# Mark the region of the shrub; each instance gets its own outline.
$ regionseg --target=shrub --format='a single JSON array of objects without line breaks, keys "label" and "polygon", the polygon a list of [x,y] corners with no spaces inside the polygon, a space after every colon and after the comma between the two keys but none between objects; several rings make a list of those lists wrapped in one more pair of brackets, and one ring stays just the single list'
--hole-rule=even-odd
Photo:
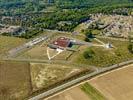
[{"label": "shrub", "polygon": [[130,43],[128,46],[128,48],[129,52],[133,53],[133,44]]},{"label": "shrub", "polygon": [[87,59],[92,58],[94,54],[95,54],[93,50],[89,48],[89,49],[84,52],[83,55],[85,59]]}]

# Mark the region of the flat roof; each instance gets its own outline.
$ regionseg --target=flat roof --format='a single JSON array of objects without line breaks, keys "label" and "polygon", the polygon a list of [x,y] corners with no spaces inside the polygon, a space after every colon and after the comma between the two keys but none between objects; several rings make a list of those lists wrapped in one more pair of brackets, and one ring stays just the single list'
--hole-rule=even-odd
[{"label": "flat roof", "polygon": [[59,37],[58,39],[52,42],[52,44],[62,47],[67,47],[70,43],[70,39],[65,37]]}]

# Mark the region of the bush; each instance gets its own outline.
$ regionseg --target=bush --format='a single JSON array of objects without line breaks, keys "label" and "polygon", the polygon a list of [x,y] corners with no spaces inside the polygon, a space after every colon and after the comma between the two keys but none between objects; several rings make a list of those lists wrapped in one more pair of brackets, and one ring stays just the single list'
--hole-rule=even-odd
[{"label": "bush", "polygon": [[95,54],[93,50],[89,48],[89,49],[84,52],[83,55],[85,59],[87,59],[92,58],[94,54]]},{"label": "bush", "polygon": [[91,30],[85,30],[84,33],[87,38],[93,38],[93,35]]},{"label": "bush", "polygon": [[133,53],[133,44],[129,44],[128,47],[129,52]]}]

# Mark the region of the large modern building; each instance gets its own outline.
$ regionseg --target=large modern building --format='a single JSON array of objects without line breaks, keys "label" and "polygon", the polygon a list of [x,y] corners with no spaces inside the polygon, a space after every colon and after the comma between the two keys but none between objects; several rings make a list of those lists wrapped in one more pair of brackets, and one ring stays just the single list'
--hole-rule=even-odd
[{"label": "large modern building", "polygon": [[60,37],[58,38],[49,44],[49,47],[54,48],[59,48],[63,49],[69,47],[70,43],[71,45],[71,40],[69,38],[65,37]]}]

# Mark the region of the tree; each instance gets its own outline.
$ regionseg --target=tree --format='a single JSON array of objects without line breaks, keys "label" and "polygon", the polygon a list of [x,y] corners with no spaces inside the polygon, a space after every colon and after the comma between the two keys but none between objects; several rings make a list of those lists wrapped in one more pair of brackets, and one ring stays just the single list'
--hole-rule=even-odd
[{"label": "tree", "polygon": [[85,36],[89,38],[93,38],[94,37],[91,30],[85,30],[84,32]]},{"label": "tree", "polygon": [[129,43],[128,48],[129,52],[133,53],[133,38],[132,33],[133,32],[129,33]]},{"label": "tree", "polygon": [[130,43],[128,46],[128,48],[129,52],[133,53],[133,44]]},{"label": "tree", "polygon": [[84,58],[87,59],[92,58],[94,54],[95,54],[93,50],[89,48],[89,49],[86,50],[83,54]]},{"label": "tree", "polygon": [[86,37],[85,40],[86,42],[90,42],[90,38],[93,38],[94,37],[91,30],[85,30],[84,33]]}]

